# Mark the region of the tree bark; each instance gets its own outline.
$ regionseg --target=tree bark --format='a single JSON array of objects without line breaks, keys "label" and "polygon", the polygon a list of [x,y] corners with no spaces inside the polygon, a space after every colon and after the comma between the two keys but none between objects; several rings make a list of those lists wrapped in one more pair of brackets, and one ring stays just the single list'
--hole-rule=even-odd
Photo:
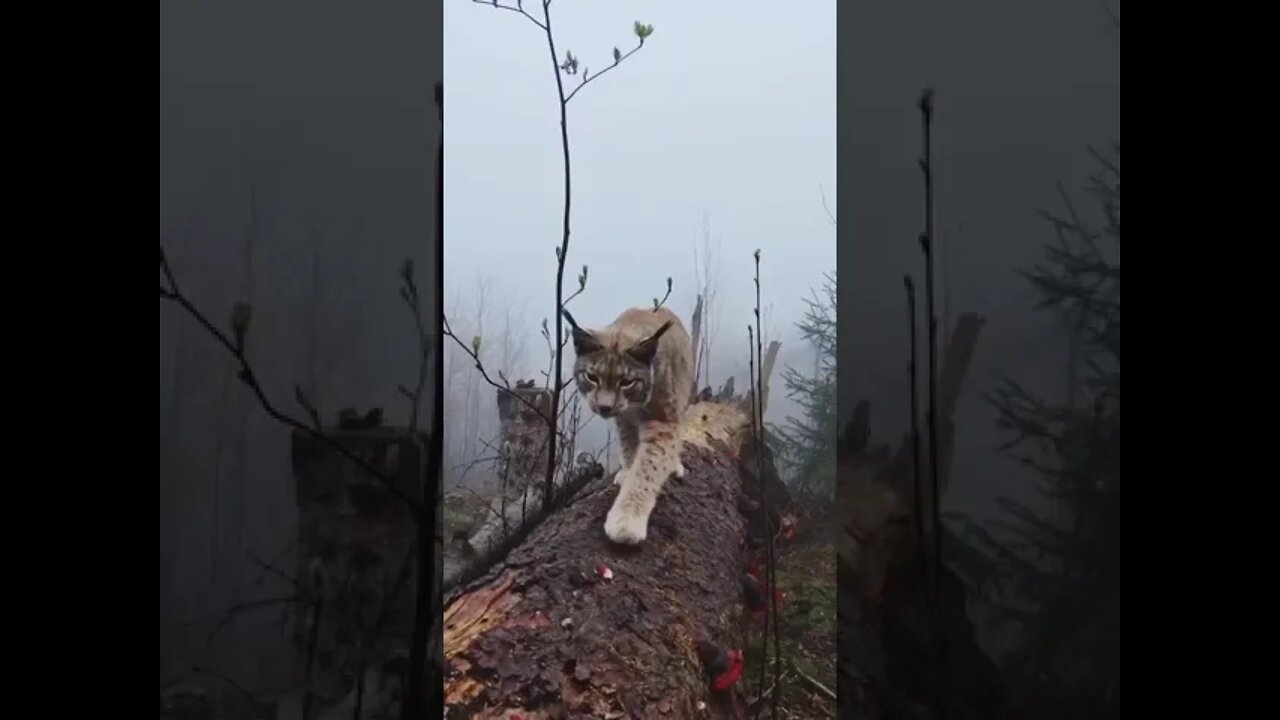
[{"label": "tree bark", "polygon": [[576,499],[548,517],[495,568],[447,598],[444,611],[445,701],[451,717],[494,718],[729,718],[742,684],[714,695],[695,647],[700,639],[724,649],[742,649],[741,615],[744,520],[738,509],[742,482],[733,450],[750,441],[746,414],[735,404],[703,403],[692,405],[683,425],[685,478],[669,480],[651,516],[647,540],[635,549],[613,546],[601,529],[617,490],[609,477],[587,486]]},{"label": "tree bark", "polygon": [[[740,508],[747,522],[747,535],[749,546],[753,547],[764,540],[765,527],[762,509],[765,505],[762,501],[761,492],[762,488],[755,457],[756,453],[754,445],[746,443],[737,456],[739,468],[742,478],[742,497],[740,501]],[[794,524],[796,509],[788,488],[778,472],[773,449],[766,442],[763,446],[763,489],[768,498],[767,506],[769,510],[769,527],[773,528],[775,534],[786,529],[783,525]],[[766,440],[770,434],[766,432]]]}]

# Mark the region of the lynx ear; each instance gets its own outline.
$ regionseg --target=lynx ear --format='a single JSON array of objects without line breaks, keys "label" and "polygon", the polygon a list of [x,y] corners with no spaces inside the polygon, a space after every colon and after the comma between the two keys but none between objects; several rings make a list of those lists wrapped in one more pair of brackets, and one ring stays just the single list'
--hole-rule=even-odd
[{"label": "lynx ear", "polygon": [[641,363],[646,365],[651,364],[656,354],[659,341],[662,336],[673,324],[673,320],[668,320],[651,335],[641,340],[626,351],[632,358]]},{"label": "lynx ear", "polygon": [[561,311],[565,319],[571,327],[573,340],[576,354],[579,356],[587,355],[600,350],[604,347],[595,336],[589,331],[582,329],[567,310],[562,309]]},{"label": "lynx ear", "polygon": [[571,330],[575,349],[575,353],[579,356],[587,355],[601,350],[603,346],[591,332],[575,327]]}]

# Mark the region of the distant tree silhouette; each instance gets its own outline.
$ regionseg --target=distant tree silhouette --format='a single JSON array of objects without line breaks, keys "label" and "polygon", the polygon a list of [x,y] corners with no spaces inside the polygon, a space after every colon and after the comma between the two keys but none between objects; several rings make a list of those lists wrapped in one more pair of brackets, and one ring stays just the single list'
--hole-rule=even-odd
[{"label": "distant tree silhouette", "polygon": [[973,551],[952,556],[1006,619],[1019,625],[1018,643],[1006,667],[1021,703],[1034,705],[1040,717],[1089,718],[1119,717],[1120,555],[1120,147],[1118,141],[1108,154],[1093,153],[1101,168],[1088,187],[1101,212],[1100,228],[1082,218],[1068,194],[1060,188],[1065,208],[1063,214],[1040,213],[1055,229],[1056,242],[1045,246],[1045,261],[1023,274],[1042,295],[1039,307],[1061,313],[1069,322],[1085,369],[1067,400],[1055,405],[1007,378],[989,398],[998,412],[998,425],[1012,436],[1003,449],[1035,472],[1041,492],[1053,510],[1040,512],[1007,498],[1000,502],[1010,519],[985,526],[966,521],[964,537]]}]

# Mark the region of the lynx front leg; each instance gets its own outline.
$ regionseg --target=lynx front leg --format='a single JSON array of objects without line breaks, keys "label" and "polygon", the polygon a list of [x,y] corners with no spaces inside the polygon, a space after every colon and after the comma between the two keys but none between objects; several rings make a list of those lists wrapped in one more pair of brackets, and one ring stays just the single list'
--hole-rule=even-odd
[{"label": "lynx front leg", "polygon": [[[640,432],[638,426],[625,420],[619,419],[616,423],[622,453],[623,469],[629,468],[633,465],[640,439]],[[615,475],[614,484],[622,485],[623,475],[621,471]]]},{"label": "lynx front leg", "polygon": [[641,468],[634,466],[619,470],[614,482],[620,486],[619,492],[606,518],[604,529],[608,538],[613,542],[625,545],[634,545],[643,542],[646,537],[648,520],[656,503],[657,492],[652,486],[651,478],[645,476]]},{"label": "lynx front leg", "polygon": [[678,425],[657,421],[651,421],[640,427],[640,443],[650,449],[650,455],[656,470],[661,474],[664,484],[668,477],[683,478],[685,473],[680,454],[682,443],[679,437]]},{"label": "lynx front leg", "polygon": [[614,481],[621,487],[606,519],[605,530],[609,539],[617,543],[631,545],[638,544],[646,538],[648,521],[663,486],[670,475],[683,476],[683,470],[679,458],[680,442],[673,426],[662,423],[650,423],[641,428],[640,441],[631,465],[620,470]]}]

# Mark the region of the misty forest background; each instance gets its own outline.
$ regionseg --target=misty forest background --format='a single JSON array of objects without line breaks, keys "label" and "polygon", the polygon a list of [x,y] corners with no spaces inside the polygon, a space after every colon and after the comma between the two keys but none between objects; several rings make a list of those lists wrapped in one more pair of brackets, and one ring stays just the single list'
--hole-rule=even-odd
[{"label": "misty forest background", "polygon": [[[710,296],[708,385],[747,378],[745,325],[751,321],[751,251],[763,251],[765,339],[782,341],[767,416],[786,479],[806,507],[807,535],[778,560],[798,639],[787,648],[810,674],[835,687],[834,445],[841,411],[864,399],[872,403],[876,436],[895,438],[909,427],[904,272],[922,276],[916,236],[922,228],[917,93],[928,83],[938,87],[935,145],[941,339],[959,312],[978,312],[987,320],[958,410],[954,476],[943,504],[952,536],[947,562],[966,580],[979,643],[999,663],[1010,694],[1045,717],[1104,717],[1118,708],[1119,401],[1119,22],[1094,5],[1059,0],[1037,9],[916,2],[859,4],[852,16],[827,8],[799,19],[766,2],[696,9],[673,1],[617,10],[565,8],[580,46],[621,44],[637,12],[658,28],[651,43],[574,107],[580,220],[567,275],[590,266],[589,286],[572,308],[582,323],[595,326],[674,287],[667,304],[687,321],[698,295]],[[428,10],[360,11],[332,1],[286,9],[236,1],[213,8],[161,5],[160,236],[187,293],[217,321],[238,301],[254,306],[250,353],[264,388],[287,404],[298,386],[327,420],[344,408],[383,408],[387,426],[406,425],[410,409],[396,386],[410,384],[418,370],[413,323],[397,293],[397,270],[412,258],[421,285],[436,273],[430,255],[436,121],[426,78],[441,78],[440,57],[420,41]],[[296,691],[299,673],[289,582],[269,569],[287,565],[297,545],[298,520],[288,431],[267,416],[202,329],[163,302],[160,309],[160,684],[197,684],[218,698],[251,696],[260,705]],[[459,338],[478,337],[486,370],[542,382],[548,355],[539,325],[551,315],[556,242],[555,125],[545,69],[511,71],[535,52],[506,34],[515,21],[468,2],[446,7],[448,68],[446,74],[446,243],[444,311]],[[444,487],[451,498],[490,493],[498,479],[490,443],[499,431],[495,392],[462,349],[445,345]],[[857,125],[835,139],[835,33],[858,60],[837,91],[852,96]],[[619,455],[606,422],[595,418],[581,428],[577,445],[616,469]],[[784,116],[823,117],[804,146],[810,164],[793,161],[795,136],[772,134]],[[769,41],[799,56],[770,73],[734,69]],[[767,186],[772,204],[706,182],[746,172]],[[494,126],[455,131],[454,105],[497,114]],[[705,107],[689,107],[680,86],[712,94]],[[787,696],[800,718],[814,693]],[[765,106],[777,114],[753,124],[748,113]],[[620,127],[644,105],[643,126]],[[836,352],[851,363],[836,384]],[[456,523],[475,508],[454,502]],[[486,43],[504,48],[485,66]],[[847,173],[835,187],[836,153]]]}]

